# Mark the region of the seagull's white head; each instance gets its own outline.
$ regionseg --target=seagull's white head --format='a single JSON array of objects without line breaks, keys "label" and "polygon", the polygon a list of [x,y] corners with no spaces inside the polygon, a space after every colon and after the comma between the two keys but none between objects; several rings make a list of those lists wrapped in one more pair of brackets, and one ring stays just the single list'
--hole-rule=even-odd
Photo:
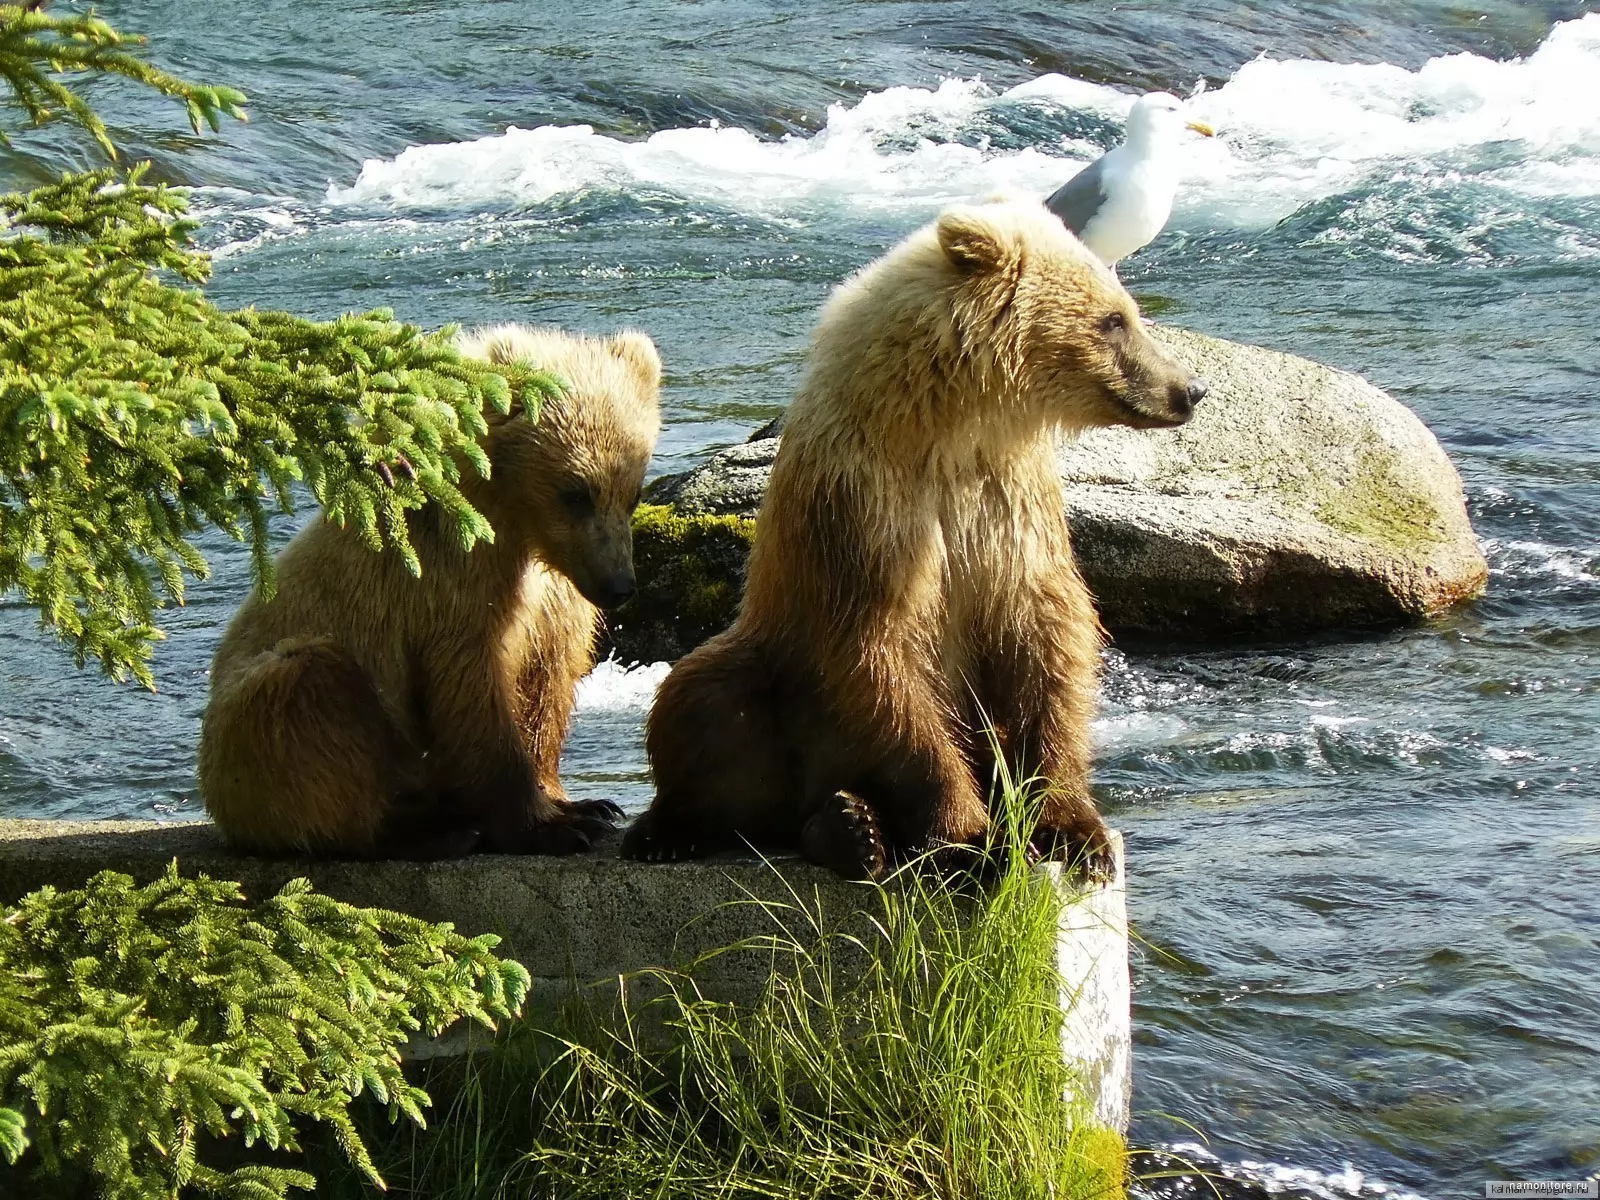
[{"label": "seagull's white head", "polygon": [[1211,137],[1215,131],[1211,126],[1186,118],[1184,102],[1169,93],[1155,92],[1140,97],[1132,106],[1127,121],[1127,141],[1137,147],[1172,144],[1177,142],[1186,128]]}]

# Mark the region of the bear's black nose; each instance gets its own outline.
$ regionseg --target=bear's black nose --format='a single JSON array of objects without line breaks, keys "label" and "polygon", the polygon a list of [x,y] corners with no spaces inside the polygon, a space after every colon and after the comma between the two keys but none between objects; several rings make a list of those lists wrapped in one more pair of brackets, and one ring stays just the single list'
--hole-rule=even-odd
[{"label": "bear's black nose", "polygon": [[636,589],[635,574],[630,570],[622,570],[614,573],[602,580],[598,588],[599,594],[597,599],[601,607],[609,608],[618,606],[631,597]]},{"label": "bear's black nose", "polygon": [[1208,386],[1204,381],[1196,378],[1183,385],[1173,384],[1169,390],[1169,404],[1174,415],[1186,420],[1191,414],[1195,405],[1207,394]]}]

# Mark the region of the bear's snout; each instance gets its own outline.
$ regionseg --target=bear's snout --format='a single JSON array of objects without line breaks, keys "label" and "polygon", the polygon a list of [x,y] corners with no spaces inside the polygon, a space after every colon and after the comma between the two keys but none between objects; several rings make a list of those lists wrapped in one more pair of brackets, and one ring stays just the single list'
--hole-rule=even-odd
[{"label": "bear's snout", "polygon": [[1209,389],[1208,384],[1203,379],[1193,378],[1183,385],[1173,385],[1169,395],[1169,404],[1174,415],[1186,420],[1191,416],[1194,408],[1206,395]]},{"label": "bear's snout", "polygon": [[636,589],[636,578],[633,569],[623,569],[602,577],[597,583],[594,589],[595,594],[589,598],[598,606],[607,609],[618,607],[633,595]]}]

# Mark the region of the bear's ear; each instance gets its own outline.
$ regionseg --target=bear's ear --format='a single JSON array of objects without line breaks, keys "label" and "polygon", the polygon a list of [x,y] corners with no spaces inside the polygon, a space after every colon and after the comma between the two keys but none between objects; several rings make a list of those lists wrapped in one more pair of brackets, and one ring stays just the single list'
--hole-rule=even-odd
[{"label": "bear's ear", "polygon": [[937,229],[940,245],[949,260],[961,270],[973,273],[991,271],[1001,266],[1010,256],[1010,245],[1003,231],[978,208],[963,206],[949,209],[940,216]]},{"label": "bear's ear", "polygon": [[658,387],[661,379],[662,366],[659,354],[652,340],[641,332],[628,330],[611,337],[606,344],[613,355],[631,368],[651,387]]}]

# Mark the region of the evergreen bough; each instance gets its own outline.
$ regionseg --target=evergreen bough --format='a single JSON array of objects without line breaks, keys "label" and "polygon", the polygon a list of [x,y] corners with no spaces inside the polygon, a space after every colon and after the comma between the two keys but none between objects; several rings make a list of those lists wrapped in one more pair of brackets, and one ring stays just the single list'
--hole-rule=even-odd
[{"label": "evergreen bough", "polygon": [[317,893],[299,879],[253,909],[244,905],[238,884],[179,876],[175,862],[161,879],[142,888],[120,873],[104,871],[79,890],[42,889],[0,910],[0,1153],[17,1171],[32,1163],[35,1175],[88,1177],[107,1200],[140,1200],[184,1194],[264,1200],[316,1185],[306,1171],[270,1164],[210,1165],[219,1138],[232,1137],[282,1153],[296,1152],[307,1121],[328,1125],[348,1161],[380,1188],[382,1181],[347,1109],[363,1093],[421,1126],[429,1098],[400,1071],[399,1049],[414,1031],[434,1036],[464,1017],[489,1027],[520,1012],[530,980],[524,968],[493,956],[494,935],[466,938],[451,928],[388,911],[356,908]]},{"label": "evergreen bough", "polygon": [[[0,198],[0,594],[17,590],[73,652],[79,666],[96,659],[107,674],[155,686],[150,664],[157,608],[184,600],[185,576],[205,577],[208,565],[190,538],[209,525],[251,542],[255,575],[270,595],[273,580],[265,527],[270,509],[290,511],[292,488],[301,482],[332,521],[351,526],[370,549],[398,553],[418,573],[404,514],[430,501],[446,508],[466,549],[494,533],[459,490],[463,471],[489,474],[480,445],[486,405],[508,413],[515,394],[532,415],[560,381],[540,371],[490,367],[462,359],[449,343],[453,328],[431,335],[381,310],[320,323],[280,312],[222,311],[193,287],[209,276],[209,258],[193,248],[182,190],[144,183],[142,167],[121,175],[108,167]],[[0,4],[0,74],[35,123],[63,111],[112,151],[104,125],[57,73],[84,70],[119,73],[183,100],[196,127],[243,114],[241,92],[186,83],[122,51],[122,36],[94,17],[53,15]]]},{"label": "evergreen bough", "polygon": [[[0,75],[11,88],[15,99],[36,126],[64,114],[87,130],[112,159],[118,154],[100,117],[60,76],[61,72],[90,72],[120,75],[184,101],[193,130],[199,133],[203,122],[216,131],[223,115],[246,121],[244,93],[231,88],[194,84],[174,76],[120,48],[127,44],[143,44],[143,37],[128,37],[91,14],[57,15],[46,13],[40,0],[28,5],[0,5]],[[0,144],[10,144],[1,131]]]}]

